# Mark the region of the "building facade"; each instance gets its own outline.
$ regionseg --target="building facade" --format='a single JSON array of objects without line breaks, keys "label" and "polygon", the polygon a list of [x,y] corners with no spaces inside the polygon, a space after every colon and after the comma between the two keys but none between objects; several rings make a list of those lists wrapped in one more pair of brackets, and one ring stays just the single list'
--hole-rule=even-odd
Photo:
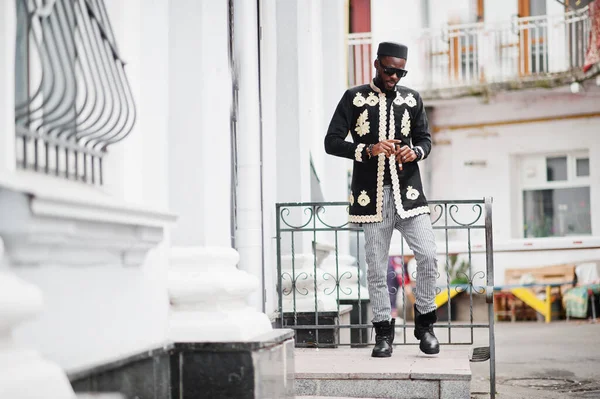
[{"label": "building facade", "polygon": [[[406,43],[409,47],[408,74],[402,84],[421,90],[433,131],[434,148],[426,163],[426,191],[431,199],[469,199],[492,196],[494,200],[495,281],[502,285],[505,269],[600,260],[600,217],[592,205],[600,201],[600,176],[596,175],[600,154],[597,133],[600,123],[600,81],[598,77],[597,40],[597,2],[586,2],[569,7],[557,0],[469,1],[446,2],[442,1],[400,2],[374,0],[370,2],[370,24],[355,23],[359,30],[349,32],[349,81],[358,83],[373,76],[372,60],[367,64],[364,57],[379,41],[392,40]],[[439,237],[439,253],[465,253],[466,239],[458,234],[450,234],[448,247],[444,237]],[[477,269],[483,270],[485,257],[481,254],[472,260]],[[364,1],[351,2],[357,11],[365,7]],[[391,251],[400,252],[400,244],[397,240]],[[474,236],[482,245],[483,237]],[[364,19],[365,12],[355,17]]]},{"label": "building facade", "polygon": [[[346,12],[344,0],[295,2],[273,0],[247,1],[64,1],[41,2],[2,1],[0,31],[0,234],[3,244],[3,281],[10,295],[0,297],[2,326],[11,347],[23,347],[38,352],[35,362],[47,365],[46,373],[30,367],[30,381],[46,381],[31,387],[41,391],[60,383],[69,397],[60,369],[69,374],[172,342],[209,342],[246,341],[271,330],[276,304],[275,202],[346,199],[347,162],[326,158],[321,143],[332,111],[346,86]],[[311,242],[305,242],[298,249],[311,252]]]}]

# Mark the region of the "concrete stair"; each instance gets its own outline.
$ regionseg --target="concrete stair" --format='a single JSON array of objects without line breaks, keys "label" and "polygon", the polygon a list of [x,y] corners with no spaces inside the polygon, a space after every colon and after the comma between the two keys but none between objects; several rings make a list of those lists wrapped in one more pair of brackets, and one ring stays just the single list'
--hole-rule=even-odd
[{"label": "concrete stair", "polygon": [[468,399],[470,395],[470,387],[471,375],[468,346],[442,346],[440,354],[435,356],[428,356],[421,353],[416,345],[395,346],[392,358],[370,358],[371,348],[301,349],[295,349],[295,385],[296,397],[374,398],[404,399]]}]

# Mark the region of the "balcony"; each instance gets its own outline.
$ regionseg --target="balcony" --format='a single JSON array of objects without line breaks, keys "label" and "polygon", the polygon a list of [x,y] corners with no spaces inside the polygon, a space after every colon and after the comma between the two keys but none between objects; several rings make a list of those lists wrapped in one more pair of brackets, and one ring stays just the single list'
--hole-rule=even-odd
[{"label": "balcony", "polygon": [[[411,76],[411,86],[421,91],[425,98],[447,98],[482,94],[490,90],[505,90],[538,87],[553,87],[584,80],[598,74],[598,65],[584,73],[583,68],[590,35],[591,22],[587,8],[559,15],[516,18],[503,23],[491,23],[485,22],[457,25],[449,25],[442,28],[421,31],[412,41],[420,53],[410,72],[419,76]],[[349,39],[349,85],[364,84],[372,78],[371,34],[350,34]]]}]

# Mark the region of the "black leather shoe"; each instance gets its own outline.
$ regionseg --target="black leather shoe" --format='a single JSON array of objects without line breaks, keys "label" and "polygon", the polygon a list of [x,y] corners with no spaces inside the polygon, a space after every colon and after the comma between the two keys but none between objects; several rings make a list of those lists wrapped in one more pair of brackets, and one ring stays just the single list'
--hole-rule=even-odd
[{"label": "black leather shoe", "polygon": [[395,332],[395,318],[390,321],[374,322],[373,325],[375,329],[376,333],[376,344],[373,349],[372,353],[372,357],[391,357],[393,350],[393,343]]},{"label": "black leather shoe", "polygon": [[436,312],[435,310],[429,313],[424,314],[420,314],[415,305],[414,309],[415,313],[415,329],[414,334],[417,339],[420,340],[420,349],[423,353],[431,355],[440,353],[439,342],[436,337],[433,330],[433,325],[437,320]]}]

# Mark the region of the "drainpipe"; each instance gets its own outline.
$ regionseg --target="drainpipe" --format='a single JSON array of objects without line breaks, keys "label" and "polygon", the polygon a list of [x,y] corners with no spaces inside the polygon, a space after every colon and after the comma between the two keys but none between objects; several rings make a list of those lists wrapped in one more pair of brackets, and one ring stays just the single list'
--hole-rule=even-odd
[{"label": "drainpipe", "polygon": [[260,311],[264,310],[263,249],[262,209],[261,204],[262,191],[261,168],[261,134],[259,86],[258,29],[258,11],[257,2],[245,0],[233,0],[234,63],[234,71],[238,84],[237,143],[237,161],[236,222],[235,238],[236,248],[240,255],[239,268],[248,272],[263,282],[261,289],[249,297],[249,305]]}]

